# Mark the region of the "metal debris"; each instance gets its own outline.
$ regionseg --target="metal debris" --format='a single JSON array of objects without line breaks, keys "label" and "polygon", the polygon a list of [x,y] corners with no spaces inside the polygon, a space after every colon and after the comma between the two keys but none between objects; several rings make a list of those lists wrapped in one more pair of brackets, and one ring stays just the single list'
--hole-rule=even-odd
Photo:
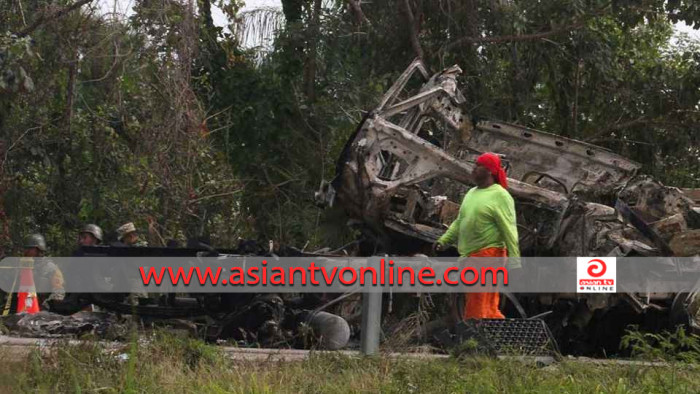
[{"label": "metal debris", "polygon": [[[487,151],[500,154],[507,169],[509,189],[516,201],[522,256],[691,256],[700,254],[700,211],[695,190],[682,190],[664,185],[650,177],[637,174],[641,165],[601,147],[508,123],[471,119],[463,107],[465,100],[457,86],[460,69],[457,65],[431,76],[420,60],[415,60],[383,96],[379,105],[366,116],[348,141],[337,163],[336,177],[330,184],[324,183],[316,195],[318,205],[340,204],[351,218],[349,224],[361,231],[364,239],[374,241],[374,250],[399,255],[424,254],[456,216],[461,199],[472,183],[470,178],[476,156]],[[608,296],[593,300],[593,296],[541,295],[527,303],[530,315],[554,310],[546,319],[560,333],[578,326],[579,332],[565,334],[582,342],[611,321],[601,322],[600,315],[628,324],[636,322],[624,315],[612,316],[613,309],[630,308],[637,316],[669,309],[675,295],[631,294],[624,303],[620,297]],[[409,89],[411,79],[422,82],[419,88]],[[669,321],[669,315],[656,320]]]},{"label": "metal debris", "polygon": [[457,356],[465,354],[516,355],[525,356],[542,356],[561,357],[556,342],[544,321],[540,319],[482,319],[478,320],[461,321],[455,328],[454,334],[444,331],[439,336],[438,340]]},{"label": "metal debris", "polygon": [[124,339],[127,332],[127,323],[113,314],[97,312],[80,312],[67,316],[44,311],[34,314],[22,314],[3,316],[0,320],[5,328],[15,335],[30,337],[48,338],[79,337],[89,335],[104,339]]}]

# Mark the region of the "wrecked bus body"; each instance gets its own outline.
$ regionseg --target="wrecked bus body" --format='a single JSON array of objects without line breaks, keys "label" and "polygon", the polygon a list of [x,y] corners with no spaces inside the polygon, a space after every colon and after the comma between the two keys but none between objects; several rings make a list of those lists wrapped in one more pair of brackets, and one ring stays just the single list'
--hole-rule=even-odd
[{"label": "wrecked bus body", "polygon": [[[509,191],[515,199],[522,256],[693,256],[700,253],[698,238],[700,210],[680,189],[665,186],[649,177],[637,175],[642,165],[601,147],[508,123],[472,120],[463,108],[465,99],[458,87],[457,78],[461,71],[457,65],[431,76],[421,61],[416,59],[383,96],[377,108],[368,113],[346,144],[337,164],[336,179],[323,185],[316,195],[318,205],[340,204],[350,218],[349,224],[359,230],[365,239],[373,240],[373,250],[400,255],[426,253],[457,215],[461,199],[472,183],[470,177],[477,155],[489,151],[501,155],[508,175]],[[561,341],[571,342],[570,350],[594,337],[596,332],[613,326],[619,331],[656,313],[652,320],[673,324],[678,322],[699,328],[696,314],[690,312],[695,295],[685,294],[620,294],[608,295],[552,294],[520,298],[518,309],[530,315],[549,312],[548,322]],[[510,302],[519,302],[511,296]]]}]

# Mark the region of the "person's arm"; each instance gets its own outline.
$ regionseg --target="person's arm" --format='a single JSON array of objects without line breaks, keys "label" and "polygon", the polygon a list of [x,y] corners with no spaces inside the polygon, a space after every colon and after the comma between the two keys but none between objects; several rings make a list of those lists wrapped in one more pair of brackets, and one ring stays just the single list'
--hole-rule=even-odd
[{"label": "person's arm", "polygon": [[498,229],[505,243],[508,253],[509,261],[508,268],[521,268],[520,258],[519,241],[517,227],[517,219],[514,202],[513,198],[508,194],[503,194],[494,208],[493,214]]}]

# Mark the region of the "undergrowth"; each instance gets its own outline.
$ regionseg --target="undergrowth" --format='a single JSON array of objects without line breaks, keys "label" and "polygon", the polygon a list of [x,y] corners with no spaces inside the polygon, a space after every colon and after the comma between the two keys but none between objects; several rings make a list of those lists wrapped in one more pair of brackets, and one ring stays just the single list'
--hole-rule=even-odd
[{"label": "undergrowth", "polygon": [[633,358],[655,361],[677,362],[696,363],[700,362],[700,336],[686,332],[684,326],[678,326],[673,332],[665,331],[660,333],[640,332],[636,326],[631,326],[626,332],[621,341],[621,348],[630,350]]},{"label": "undergrowth", "polygon": [[175,337],[164,333],[158,333],[148,339],[132,337],[131,342],[118,348],[107,348],[95,342],[77,345],[59,344],[45,352],[35,351],[25,358],[11,357],[0,354],[5,364],[0,371],[0,392],[143,393],[230,393],[325,392],[388,392],[392,393],[453,392],[487,393],[500,392],[531,393],[550,392],[593,393],[643,393],[700,392],[700,374],[694,366],[680,363],[657,366],[635,365],[602,365],[567,360],[544,368],[523,362],[480,357],[433,359],[393,359],[385,356],[364,358],[347,356],[339,353],[314,353],[305,361],[243,361],[229,359],[221,349],[196,340]]}]

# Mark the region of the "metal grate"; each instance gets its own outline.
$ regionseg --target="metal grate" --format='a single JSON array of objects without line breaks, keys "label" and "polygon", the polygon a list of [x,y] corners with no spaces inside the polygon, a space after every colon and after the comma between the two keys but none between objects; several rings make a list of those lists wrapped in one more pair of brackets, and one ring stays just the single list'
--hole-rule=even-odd
[{"label": "metal grate", "polygon": [[459,352],[468,351],[496,355],[554,356],[559,354],[557,345],[550,331],[543,320],[537,319],[481,319],[479,320],[469,320],[460,322],[455,328],[455,332],[451,337],[451,347],[455,347]]}]

